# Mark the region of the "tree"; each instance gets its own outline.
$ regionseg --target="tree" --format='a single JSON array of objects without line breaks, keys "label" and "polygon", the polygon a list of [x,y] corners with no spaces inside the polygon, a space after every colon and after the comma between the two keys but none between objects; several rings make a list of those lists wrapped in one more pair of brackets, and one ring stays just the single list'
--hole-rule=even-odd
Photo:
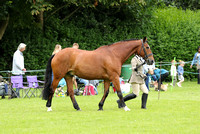
[{"label": "tree", "polygon": [[31,8],[31,13],[34,17],[35,15],[36,21],[37,22],[38,22],[41,29],[43,29],[44,22],[43,19],[43,15],[44,11],[46,11],[50,10],[54,7],[53,5],[49,3],[44,1],[45,0],[27,0],[32,4],[30,8]]},{"label": "tree", "polygon": [[10,1],[2,0],[0,3],[1,7],[0,5],[0,12],[1,10],[0,15],[0,40],[1,40],[7,27],[9,21],[9,17],[8,8],[11,7],[12,3],[12,1]]},{"label": "tree", "polygon": [[[0,40],[1,40],[6,29],[8,25],[8,24],[13,24],[11,25],[18,26],[16,25],[23,27],[30,27],[30,24],[35,23],[40,25],[38,25],[42,30],[43,28],[43,12],[46,11],[51,10],[53,6],[53,5],[48,3],[43,0],[12,0],[6,1],[8,0],[2,0],[0,3],[1,6],[0,7],[1,12],[0,13]],[[10,23],[9,22],[10,20]]]},{"label": "tree", "polygon": [[198,0],[164,0],[165,4],[169,6],[170,5],[174,5],[179,8],[181,8],[185,10],[187,9],[196,10],[200,9],[200,1]]}]

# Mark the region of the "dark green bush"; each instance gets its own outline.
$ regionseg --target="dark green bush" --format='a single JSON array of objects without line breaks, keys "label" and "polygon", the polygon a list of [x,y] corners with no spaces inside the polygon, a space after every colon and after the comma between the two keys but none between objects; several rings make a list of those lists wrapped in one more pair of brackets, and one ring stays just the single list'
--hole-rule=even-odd
[{"label": "dark green bush", "polygon": [[[199,34],[200,36],[200,21],[198,18],[200,17],[200,13],[198,10],[198,12],[187,10],[181,10],[174,7],[170,7],[172,8],[161,9],[157,9],[154,14],[154,18],[152,19],[151,32],[148,36],[151,37],[150,42],[152,50],[153,50],[156,61],[171,62],[169,61],[173,60],[175,56],[178,62],[180,60],[187,61],[191,61],[197,49],[198,48],[196,47],[200,45]],[[196,71],[195,67],[192,69],[189,68],[190,64],[186,64],[185,67],[185,71],[193,72],[197,72]],[[195,75],[188,74],[184,74],[186,78],[190,79],[194,79]],[[170,70],[170,66],[166,66],[166,69]]]},{"label": "dark green bush", "polygon": [[[2,40],[0,41],[1,45],[1,55],[0,62],[1,70],[11,70],[12,66],[12,57],[20,42],[23,42],[27,44],[27,49],[24,53],[25,61],[25,67],[29,70],[45,69],[47,61],[51,55],[56,44],[61,44],[63,48],[67,47],[71,47],[74,42],[79,43],[81,49],[89,50],[93,50],[103,45],[107,45],[122,40],[136,38],[140,39],[147,35],[147,37],[155,58],[156,62],[170,62],[175,56],[177,60],[191,61],[196,50],[200,43],[199,37],[200,31],[200,11],[181,10],[176,8],[153,9],[156,7],[142,8],[144,7],[136,7],[139,9],[133,11],[133,7],[125,7],[119,11],[110,15],[108,10],[101,12],[92,8],[82,9],[77,12],[70,18],[61,23],[59,13],[55,14],[45,21],[44,28],[44,32],[33,23],[28,27],[20,27],[9,25]],[[195,68],[190,69],[188,64],[185,65],[185,70],[188,71],[196,72]],[[195,75],[185,74],[186,78],[193,79]],[[170,65],[162,67],[168,70],[170,69]],[[126,62],[126,63],[130,64],[131,56]]]}]

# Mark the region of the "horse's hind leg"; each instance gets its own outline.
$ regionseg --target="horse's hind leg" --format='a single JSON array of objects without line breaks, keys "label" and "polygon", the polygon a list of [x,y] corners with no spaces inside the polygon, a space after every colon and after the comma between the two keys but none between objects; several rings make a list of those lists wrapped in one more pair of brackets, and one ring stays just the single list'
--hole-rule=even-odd
[{"label": "horse's hind leg", "polygon": [[78,103],[77,103],[74,95],[73,86],[73,82],[72,78],[74,77],[68,76],[66,77],[65,78],[65,79],[67,83],[67,91],[70,97],[74,107],[76,110],[81,110],[78,105]]},{"label": "horse's hind leg", "polygon": [[104,94],[100,102],[99,103],[99,110],[98,108],[99,111],[104,109],[103,108],[103,107],[105,100],[107,97],[109,93],[109,91],[110,81],[104,81]]},{"label": "horse's hind leg", "polygon": [[47,101],[46,106],[48,109],[47,111],[52,111],[51,106],[53,95],[56,89],[60,79],[55,79],[54,77],[52,84],[50,88],[51,91],[49,97]]}]

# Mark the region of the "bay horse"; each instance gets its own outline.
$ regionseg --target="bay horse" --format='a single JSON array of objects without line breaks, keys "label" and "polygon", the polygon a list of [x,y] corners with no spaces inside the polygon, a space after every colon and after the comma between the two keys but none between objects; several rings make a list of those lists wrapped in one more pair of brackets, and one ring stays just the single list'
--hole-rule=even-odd
[{"label": "bay horse", "polygon": [[[121,68],[123,64],[131,55],[135,54],[139,55],[145,59],[146,63],[150,65],[154,63],[154,58],[151,50],[148,44],[146,37],[143,39],[138,39],[140,40],[134,39],[121,41],[108,45],[102,46],[92,51],[88,51],[79,49],[71,48],[67,48],[63,49],[59,52],[51,57],[48,62],[47,65],[45,77],[45,86],[43,92],[43,99],[47,100],[46,107],[48,108],[47,111],[52,111],[51,106],[52,98],[59,82],[63,77],[66,81],[67,85],[67,91],[70,97],[74,107],[77,110],[81,110],[75,98],[73,88],[73,81],[72,79],[74,75],[78,76],[78,77],[90,80],[97,79],[104,79],[104,94],[99,104],[99,110],[103,110],[104,102],[108,95],[109,91],[110,82],[112,82],[115,88],[116,88],[117,94],[120,100],[125,111],[129,111],[130,110],[126,105],[123,100],[123,96],[120,88],[119,77],[121,73]],[[53,71],[53,81],[51,80]]]}]

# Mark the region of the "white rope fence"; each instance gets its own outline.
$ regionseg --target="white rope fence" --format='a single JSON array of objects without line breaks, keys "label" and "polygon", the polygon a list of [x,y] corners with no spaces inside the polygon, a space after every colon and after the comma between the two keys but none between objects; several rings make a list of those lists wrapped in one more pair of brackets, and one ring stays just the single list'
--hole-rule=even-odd
[{"label": "white rope fence", "polygon": [[[172,64],[171,62],[156,62],[156,65],[154,65],[159,67],[161,65],[161,66],[171,66]],[[189,71],[186,71],[184,70],[184,73],[188,73],[188,74],[199,74],[199,73],[195,73],[195,72],[189,72]],[[191,64],[192,61],[187,61],[186,62],[184,61],[185,64]],[[177,63],[175,63],[176,65],[179,65],[178,61]],[[157,64],[159,64],[157,65]],[[174,64],[174,63],[173,64]]]}]

